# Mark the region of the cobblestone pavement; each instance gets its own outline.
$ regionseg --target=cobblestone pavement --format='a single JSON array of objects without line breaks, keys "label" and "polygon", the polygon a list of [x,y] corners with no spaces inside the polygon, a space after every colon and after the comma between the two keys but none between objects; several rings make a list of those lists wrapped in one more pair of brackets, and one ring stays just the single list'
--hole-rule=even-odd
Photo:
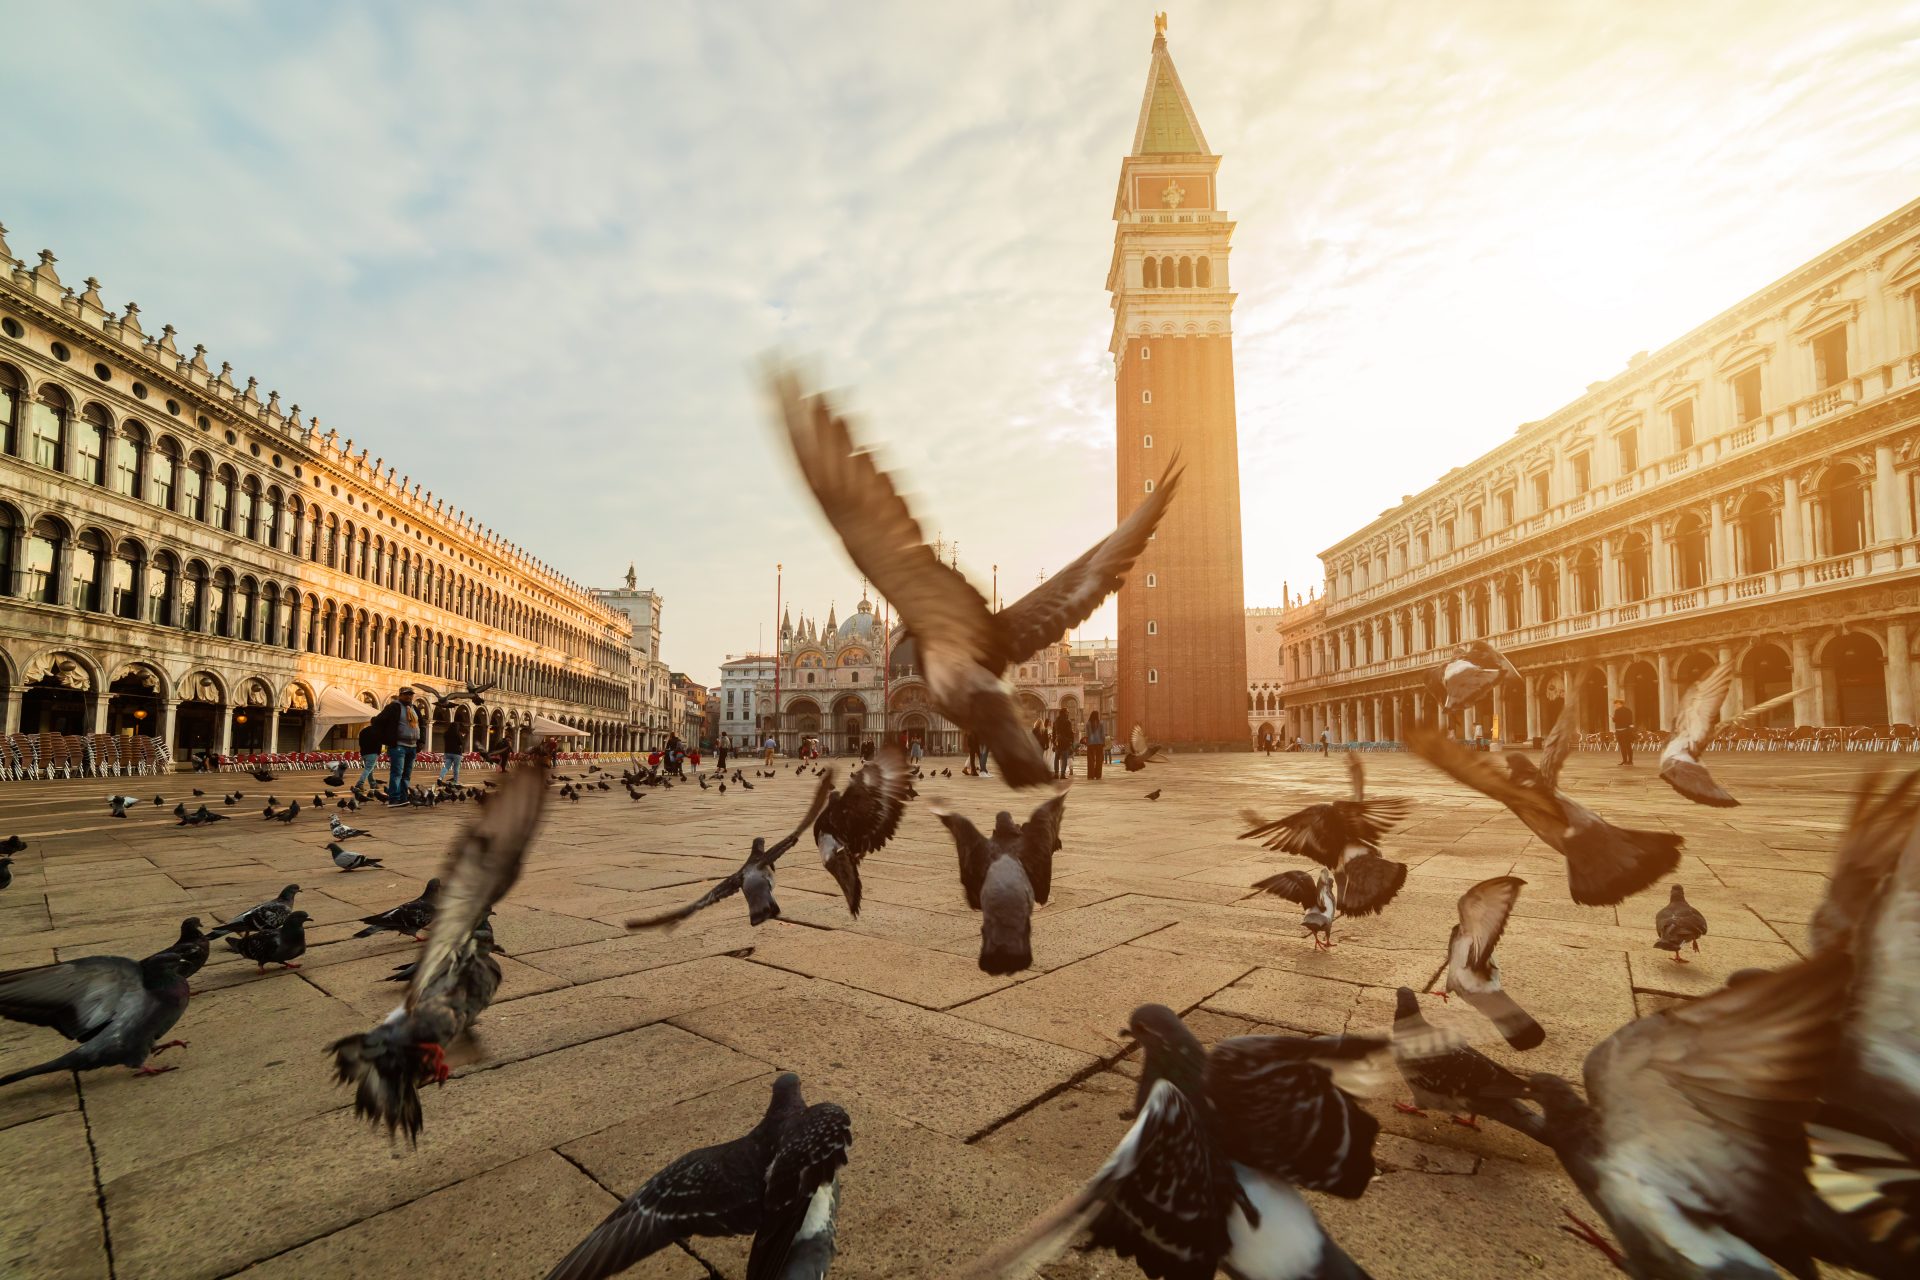
[{"label": "cobblestone pavement", "polygon": [[[414,949],[404,938],[351,939],[354,918],[415,895],[470,808],[361,813],[388,868],[342,875],[328,861],[322,818],[268,826],[256,816],[267,792],[310,800],[319,774],[260,785],[244,775],[9,784],[0,789],[0,830],[31,841],[0,901],[0,967],[97,954],[144,955],[172,941],[182,916],[225,917],[298,880],[313,923],[303,969],[262,975],[222,950],[199,976],[168,1075],[138,1080],[122,1069],[36,1079],[0,1090],[0,1166],[10,1171],[10,1211],[0,1219],[0,1274],[43,1277],[539,1276],[644,1177],[677,1152],[745,1131],[778,1069],[799,1071],[810,1099],[841,1101],[853,1115],[857,1143],[845,1184],[837,1277],[939,1275],[998,1240],[1092,1172],[1122,1132],[1136,1064],[1111,1037],[1136,1003],[1171,1004],[1207,1039],[1250,1032],[1384,1029],[1395,985],[1423,983],[1441,958],[1457,895],[1480,878],[1512,873],[1528,880],[1499,953],[1509,989],[1548,1027],[1548,1043],[1525,1056],[1487,1047],[1517,1067],[1575,1074],[1588,1047],[1627,1019],[1715,988],[1735,968],[1788,962],[1802,945],[1853,784],[1904,759],[1845,755],[1720,756],[1711,761],[1745,807],[1725,812],[1688,805],[1660,783],[1650,762],[1630,771],[1595,753],[1569,763],[1569,789],[1612,818],[1680,830],[1688,839],[1679,878],[1713,930],[1687,967],[1651,947],[1664,884],[1614,909],[1573,905],[1561,861],[1503,812],[1403,754],[1367,757],[1375,790],[1420,802],[1387,850],[1413,867],[1406,889],[1382,917],[1339,924],[1332,952],[1311,949],[1289,903],[1245,898],[1251,880],[1300,861],[1235,841],[1242,806],[1273,812],[1345,791],[1343,761],[1316,756],[1182,756],[1144,773],[1073,786],[1051,903],[1035,917],[1035,968],[1011,981],[976,968],[977,923],[959,894],[952,846],[925,803],[944,798],[984,826],[997,808],[1025,806],[996,780],[927,780],[894,845],[867,860],[864,914],[852,921],[807,847],[780,866],[782,919],[751,930],[736,899],[669,933],[627,936],[622,920],[688,900],[737,864],[751,835],[789,830],[812,784],[787,771],[747,792],[602,793],[552,807],[523,880],[496,917],[506,982],[452,1082],[426,1096],[426,1132],[412,1153],[356,1122],[321,1050],[389,1010],[400,990],[380,981]],[[1547,1153],[1509,1132],[1397,1114],[1381,1099],[1380,1177],[1357,1203],[1314,1197],[1327,1224],[1377,1277],[1607,1276],[1600,1255],[1556,1229],[1578,1196]],[[148,805],[115,822],[103,800],[118,789],[174,801],[224,785],[247,793],[232,824],[184,830]],[[633,1270],[646,1277],[742,1276],[746,1241],[697,1240]],[[53,1032],[0,1023],[0,1073],[61,1052]],[[1049,1276],[1127,1275],[1109,1256],[1069,1256]]]}]

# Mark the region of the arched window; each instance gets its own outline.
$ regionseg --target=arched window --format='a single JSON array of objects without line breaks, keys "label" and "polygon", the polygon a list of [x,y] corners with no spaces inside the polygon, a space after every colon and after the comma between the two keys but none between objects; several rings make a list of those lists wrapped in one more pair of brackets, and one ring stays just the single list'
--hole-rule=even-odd
[{"label": "arched window", "polygon": [[106,541],[101,534],[93,530],[86,530],[75,541],[71,562],[71,590],[69,600],[73,607],[90,612],[100,612]]},{"label": "arched window", "polygon": [[231,529],[230,516],[235,474],[231,467],[222,464],[214,474],[210,484],[207,521],[214,527],[224,531]]},{"label": "arched window", "polygon": [[1212,284],[1210,258],[1203,256],[1196,260],[1196,284],[1202,288],[1210,288]]},{"label": "arched window", "polygon": [[355,572],[354,565],[356,539],[355,526],[351,520],[342,523],[342,534],[341,557],[338,567],[341,571],[350,575]]},{"label": "arched window", "polygon": [[204,564],[196,561],[189,564],[183,578],[178,613],[180,626],[189,631],[202,633],[206,628],[204,608],[207,597],[208,572]]},{"label": "arched window", "polygon": [[231,571],[223,567],[216,572],[213,579],[213,587],[210,605],[211,630],[214,635],[225,638],[233,636],[233,616],[234,578]]},{"label": "arched window", "polygon": [[1682,590],[1697,589],[1706,583],[1708,568],[1708,529],[1697,515],[1689,514],[1677,521],[1674,529],[1673,544],[1674,567],[1677,587]]},{"label": "arched window", "polygon": [[1620,567],[1621,600],[1628,602],[1637,602],[1647,598],[1650,587],[1650,553],[1648,544],[1644,536],[1636,533],[1630,536],[1622,548]]},{"label": "arched window", "polygon": [[116,492],[127,497],[138,499],[141,495],[146,466],[147,434],[141,423],[129,420],[120,429],[114,454],[113,487]]},{"label": "arched window", "polygon": [[1735,521],[1735,546],[1739,573],[1743,576],[1768,572],[1777,566],[1776,513],[1770,495],[1754,492],[1740,502]]},{"label": "arched window", "polygon": [[15,539],[21,525],[21,518],[12,508],[0,503],[0,597],[12,596],[15,590],[14,575],[14,555]]},{"label": "arched window", "polygon": [[19,451],[19,431],[22,404],[25,398],[25,381],[18,371],[7,365],[0,365],[0,451],[8,455],[17,455]]},{"label": "arched window", "polygon": [[270,582],[263,585],[260,592],[260,619],[257,639],[263,644],[280,645],[283,641],[280,617],[280,592],[277,584]]},{"label": "arched window", "polygon": [[263,499],[260,521],[260,538],[266,545],[277,550],[281,548],[285,531],[283,527],[283,503],[281,491],[275,486],[267,489]]},{"label": "arched window", "polygon": [[1143,261],[1143,287],[1150,288],[1159,288],[1159,276],[1157,260],[1150,256]]},{"label": "arched window", "polygon": [[328,515],[325,535],[325,563],[331,568],[337,568],[339,564],[339,540],[340,528],[337,516]]},{"label": "arched window", "polygon": [[1161,288],[1173,288],[1176,283],[1177,273],[1174,259],[1169,256],[1160,259],[1160,274]]},{"label": "arched window", "polygon": [[150,564],[147,575],[147,620],[154,625],[171,625],[179,574],[177,559],[169,552],[162,551],[155,554]]},{"label": "arched window", "polygon": [[84,408],[76,434],[73,474],[85,483],[103,486],[107,483],[107,466],[108,444],[111,437],[111,425],[106,411],[98,405],[89,404]]},{"label": "arched window", "polygon": [[142,550],[139,544],[130,539],[123,539],[116,549],[112,567],[110,608],[114,616],[136,621],[140,615],[140,595]]},{"label": "arched window", "polygon": [[180,500],[177,509],[180,514],[192,520],[204,521],[206,514],[206,492],[209,480],[209,462],[205,454],[196,451],[188,457],[179,477]]},{"label": "arched window", "polygon": [[241,483],[235,495],[233,533],[248,540],[258,540],[259,530],[257,522],[259,483],[254,477],[248,476]]},{"label": "arched window", "polygon": [[1179,287],[1188,288],[1193,287],[1193,267],[1191,258],[1181,257],[1178,264],[1178,279]]},{"label": "arched window", "polygon": [[1822,544],[1820,553],[1823,557],[1853,554],[1862,549],[1866,540],[1864,481],[1854,466],[1843,464],[1829,469],[1821,480],[1818,492],[1818,528]]},{"label": "arched window", "polygon": [[258,588],[255,579],[249,576],[241,579],[238,588],[238,608],[235,624],[235,634],[240,640],[251,641],[257,639],[255,629],[258,617]]},{"label": "arched window", "polygon": [[172,440],[162,437],[152,455],[148,494],[149,501],[169,511],[175,510],[177,478],[179,467],[179,448]]},{"label": "arched window", "polygon": [[56,575],[60,549],[66,538],[65,528],[56,520],[44,517],[34,525],[28,537],[23,593],[24,598],[46,604],[60,604],[61,585]]},{"label": "arched window", "polygon": [[58,387],[48,386],[43,388],[29,409],[28,456],[30,461],[52,470],[62,470],[66,463],[68,425],[72,404]]}]

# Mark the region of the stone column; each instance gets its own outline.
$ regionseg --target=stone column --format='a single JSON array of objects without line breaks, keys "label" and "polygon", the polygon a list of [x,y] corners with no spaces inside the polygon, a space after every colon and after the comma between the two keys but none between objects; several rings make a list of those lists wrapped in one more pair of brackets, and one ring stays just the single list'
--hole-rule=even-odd
[{"label": "stone column", "polygon": [[1729,576],[1730,559],[1727,550],[1727,527],[1725,523],[1723,500],[1715,499],[1710,504],[1710,533],[1708,551],[1707,582],[1720,582]]},{"label": "stone column", "polygon": [[1908,626],[1903,620],[1888,623],[1886,641],[1888,719],[1890,723],[1910,724],[1913,720],[1913,706],[1911,664],[1908,652]]},{"label": "stone column", "polygon": [[1613,702],[1622,697],[1621,684],[1622,664],[1617,660],[1608,660],[1605,665],[1606,697],[1607,716],[1611,715]]},{"label": "stone column", "polygon": [[1663,522],[1657,518],[1652,521],[1650,549],[1651,567],[1651,593],[1656,596],[1663,596],[1670,591],[1671,575]]},{"label": "stone column", "polygon": [[0,733],[11,734],[19,732],[24,699],[24,691],[12,688],[0,689]]},{"label": "stone column", "polygon": [[1423,690],[1415,689],[1412,694],[1412,714],[1416,724],[1424,723],[1426,717],[1425,696]]},{"label": "stone column", "polygon": [[[1803,542],[1801,501],[1797,476],[1790,474],[1783,479],[1783,499],[1781,511],[1782,531],[1782,565],[1791,565],[1801,563],[1805,557]],[[1805,720],[1798,723],[1811,723]]]},{"label": "stone column", "polygon": [[1802,691],[1793,701],[1795,725],[1819,725],[1823,719],[1822,690],[1816,687],[1815,675],[1811,660],[1811,643],[1807,632],[1797,632],[1790,636],[1790,649],[1793,687]]},{"label": "stone column", "polygon": [[1367,739],[1375,741],[1382,740],[1384,736],[1382,730],[1383,702],[1380,697],[1376,696],[1371,700],[1371,717],[1368,728]]},{"label": "stone column", "polygon": [[1616,566],[1613,555],[1613,545],[1611,535],[1602,536],[1599,561],[1600,575],[1600,607],[1605,608],[1614,607],[1618,600],[1618,585],[1616,579]]},{"label": "stone column", "polygon": [[1525,710],[1524,736],[1529,740],[1542,735],[1541,720],[1541,676],[1536,673],[1525,673],[1523,677],[1523,695]]},{"label": "stone column", "polygon": [[1904,515],[1899,498],[1899,487],[1894,465],[1893,445],[1882,443],[1875,448],[1875,473],[1873,485],[1875,527],[1872,541],[1876,543],[1892,543],[1903,536]]},{"label": "stone column", "polygon": [[110,699],[110,694],[103,690],[95,690],[86,695],[87,708],[90,734],[106,734]]},{"label": "stone column", "polygon": [[1676,698],[1672,669],[1672,658],[1667,652],[1656,653],[1657,688],[1658,692],[1657,703],[1660,723],[1658,727],[1664,731],[1673,724]]},{"label": "stone column", "polygon": [[220,709],[220,718],[219,753],[223,756],[230,754],[232,749],[232,722],[236,707],[222,705]]},{"label": "stone column", "polygon": [[1456,601],[1458,613],[1458,634],[1449,637],[1451,643],[1458,644],[1477,635],[1469,608],[1467,588],[1459,588],[1456,592]]},{"label": "stone column", "polygon": [[160,736],[161,741],[171,752],[175,745],[176,720],[179,703],[178,699],[168,699],[165,704]]},{"label": "stone column", "polygon": [[[1731,686],[1722,713],[1728,719],[1745,711],[1746,703],[1744,682],[1737,674]],[[1733,657],[1731,645],[1722,644],[1717,647],[1716,661],[1724,663]]]},{"label": "stone column", "polygon": [[1520,617],[1517,621],[1512,619],[1507,620],[1509,628],[1532,625],[1539,620],[1540,614],[1536,592],[1536,585],[1531,565],[1523,565],[1521,571],[1520,596]]},{"label": "stone column", "polygon": [[276,707],[267,712],[266,750],[270,753],[278,753],[280,749],[279,744],[279,719],[280,713]]}]

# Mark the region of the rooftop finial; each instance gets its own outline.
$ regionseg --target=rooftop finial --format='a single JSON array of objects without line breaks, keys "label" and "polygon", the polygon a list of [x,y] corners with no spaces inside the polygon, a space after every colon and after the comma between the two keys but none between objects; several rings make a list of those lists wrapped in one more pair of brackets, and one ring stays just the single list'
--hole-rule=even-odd
[{"label": "rooftop finial", "polygon": [[1165,40],[1168,22],[1167,14],[1162,11],[1156,13],[1154,19],[1154,27],[1157,40]]}]

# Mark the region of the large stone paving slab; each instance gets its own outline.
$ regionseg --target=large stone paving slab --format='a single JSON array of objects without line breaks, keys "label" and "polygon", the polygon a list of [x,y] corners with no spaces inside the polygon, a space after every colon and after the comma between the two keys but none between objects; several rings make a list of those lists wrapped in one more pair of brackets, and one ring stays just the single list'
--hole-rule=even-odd
[{"label": "large stone paving slab", "polygon": [[[1401,899],[1375,918],[1340,921],[1331,953],[1306,942],[1293,905],[1251,892],[1252,881],[1305,862],[1238,839],[1242,807],[1273,814],[1345,792],[1345,762],[1317,757],[1179,756],[1149,776],[1074,783],[1051,903],[1035,913],[1033,970],[1001,979],[977,971],[978,919],[960,896],[952,841],[925,808],[938,799],[977,817],[1025,804],[992,780],[927,779],[892,845],[867,861],[864,914],[854,921],[804,841],[777,871],[784,920],[752,929],[736,897],[669,931],[627,934],[625,918],[682,904],[737,866],[751,837],[789,831],[815,782],[787,771],[725,795],[683,787],[631,803],[618,789],[554,807],[521,883],[496,917],[506,983],[445,1089],[428,1091],[421,1148],[396,1147],[355,1120],[322,1052],[331,1037],[366,1027],[404,994],[384,977],[418,950],[405,938],[353,939],[356,918],[412,896],[439,865],[470,808],[358,812],[385,869],[342,876],[326,858],[321,815],[286,827],[257,821],[265,791],[243,778],[52,781],[0,787],[0,824],[31,841],[0,901],[0,968],[102,953],[141,955],[170,943],[184,914],[210,922],[297,881],[314,920],[301,970],[264,974],[221,951],[197,979],[170,1074],[142,1081],[121,1069],[40,1078],[0,1089],[0,1160],[24,1170],[0,1244],[0,1273],[42,1276],[538,1276],[643,1178],[683,1150],[736,1135],[757,1119],[776,1071],[798,1070],[810,1098],[840,1101],[855,1117],[837,1276],[941,1275],[1004,1237],[1092,1172],[1125,1129],[1138,1063],[1112,1035],[1139,1002],[1178,1007],[1205,1042],[1234,1034],[1385,1030],[1397,985],[1421,986],[1442,957],[1458,894],[1488,875],[1528,880],[1500,951],[1507,986],[1548,1028],[1547,1044],[1519,1055],[1494,1038],[1484,1049],[1514,1068],[1576,1074],[1589,1048],[1627,1019],[1707,994],[1739,967],[1787,963],[1802,949],[1855,784],[1901,757],[1735,756],[1712,761],[1743,807],[1707,811],[1599,752],[1569,761],[1566,784],[1609,818],[1686,836],[1678,880],[1709,918],[1710,934],[1684,967],[1651,946],[1665,883],[1613,908],[1570,902],[1563,861],[1501,810],[1403,755],[1369,757],[1371,790],[1415,802],[1385,850],[1411,868]],[[1556,1230],[1579,1198],[1548,1152],[1494,1125],[1477,1134],[1437,1116],[1401,1116],[1379,1097],[1381,1179],[1356,1203],[1315,1197],[1316,1211],[1379,1276],[1604,1275],[1599,1255]],[[151,807],[105,822],[103,796],[120,789],[180,799],[193,786],[247,790],[231,824],[185,830]],[[633,1272],[667,1280],[743,1276],[745,1241],[696,1241]],[[53,1031],[0,1022],[0,1073],[56,1056],[65,1045]],[[1072,1255],[1045,1273],[1056,1278],[1131,1274],[1110,1258]],[[1473,1029],[1475,1014],[1422,996],[1432,1020]],[[282,798],[309,796],[316,777],[275,784]]]}]

